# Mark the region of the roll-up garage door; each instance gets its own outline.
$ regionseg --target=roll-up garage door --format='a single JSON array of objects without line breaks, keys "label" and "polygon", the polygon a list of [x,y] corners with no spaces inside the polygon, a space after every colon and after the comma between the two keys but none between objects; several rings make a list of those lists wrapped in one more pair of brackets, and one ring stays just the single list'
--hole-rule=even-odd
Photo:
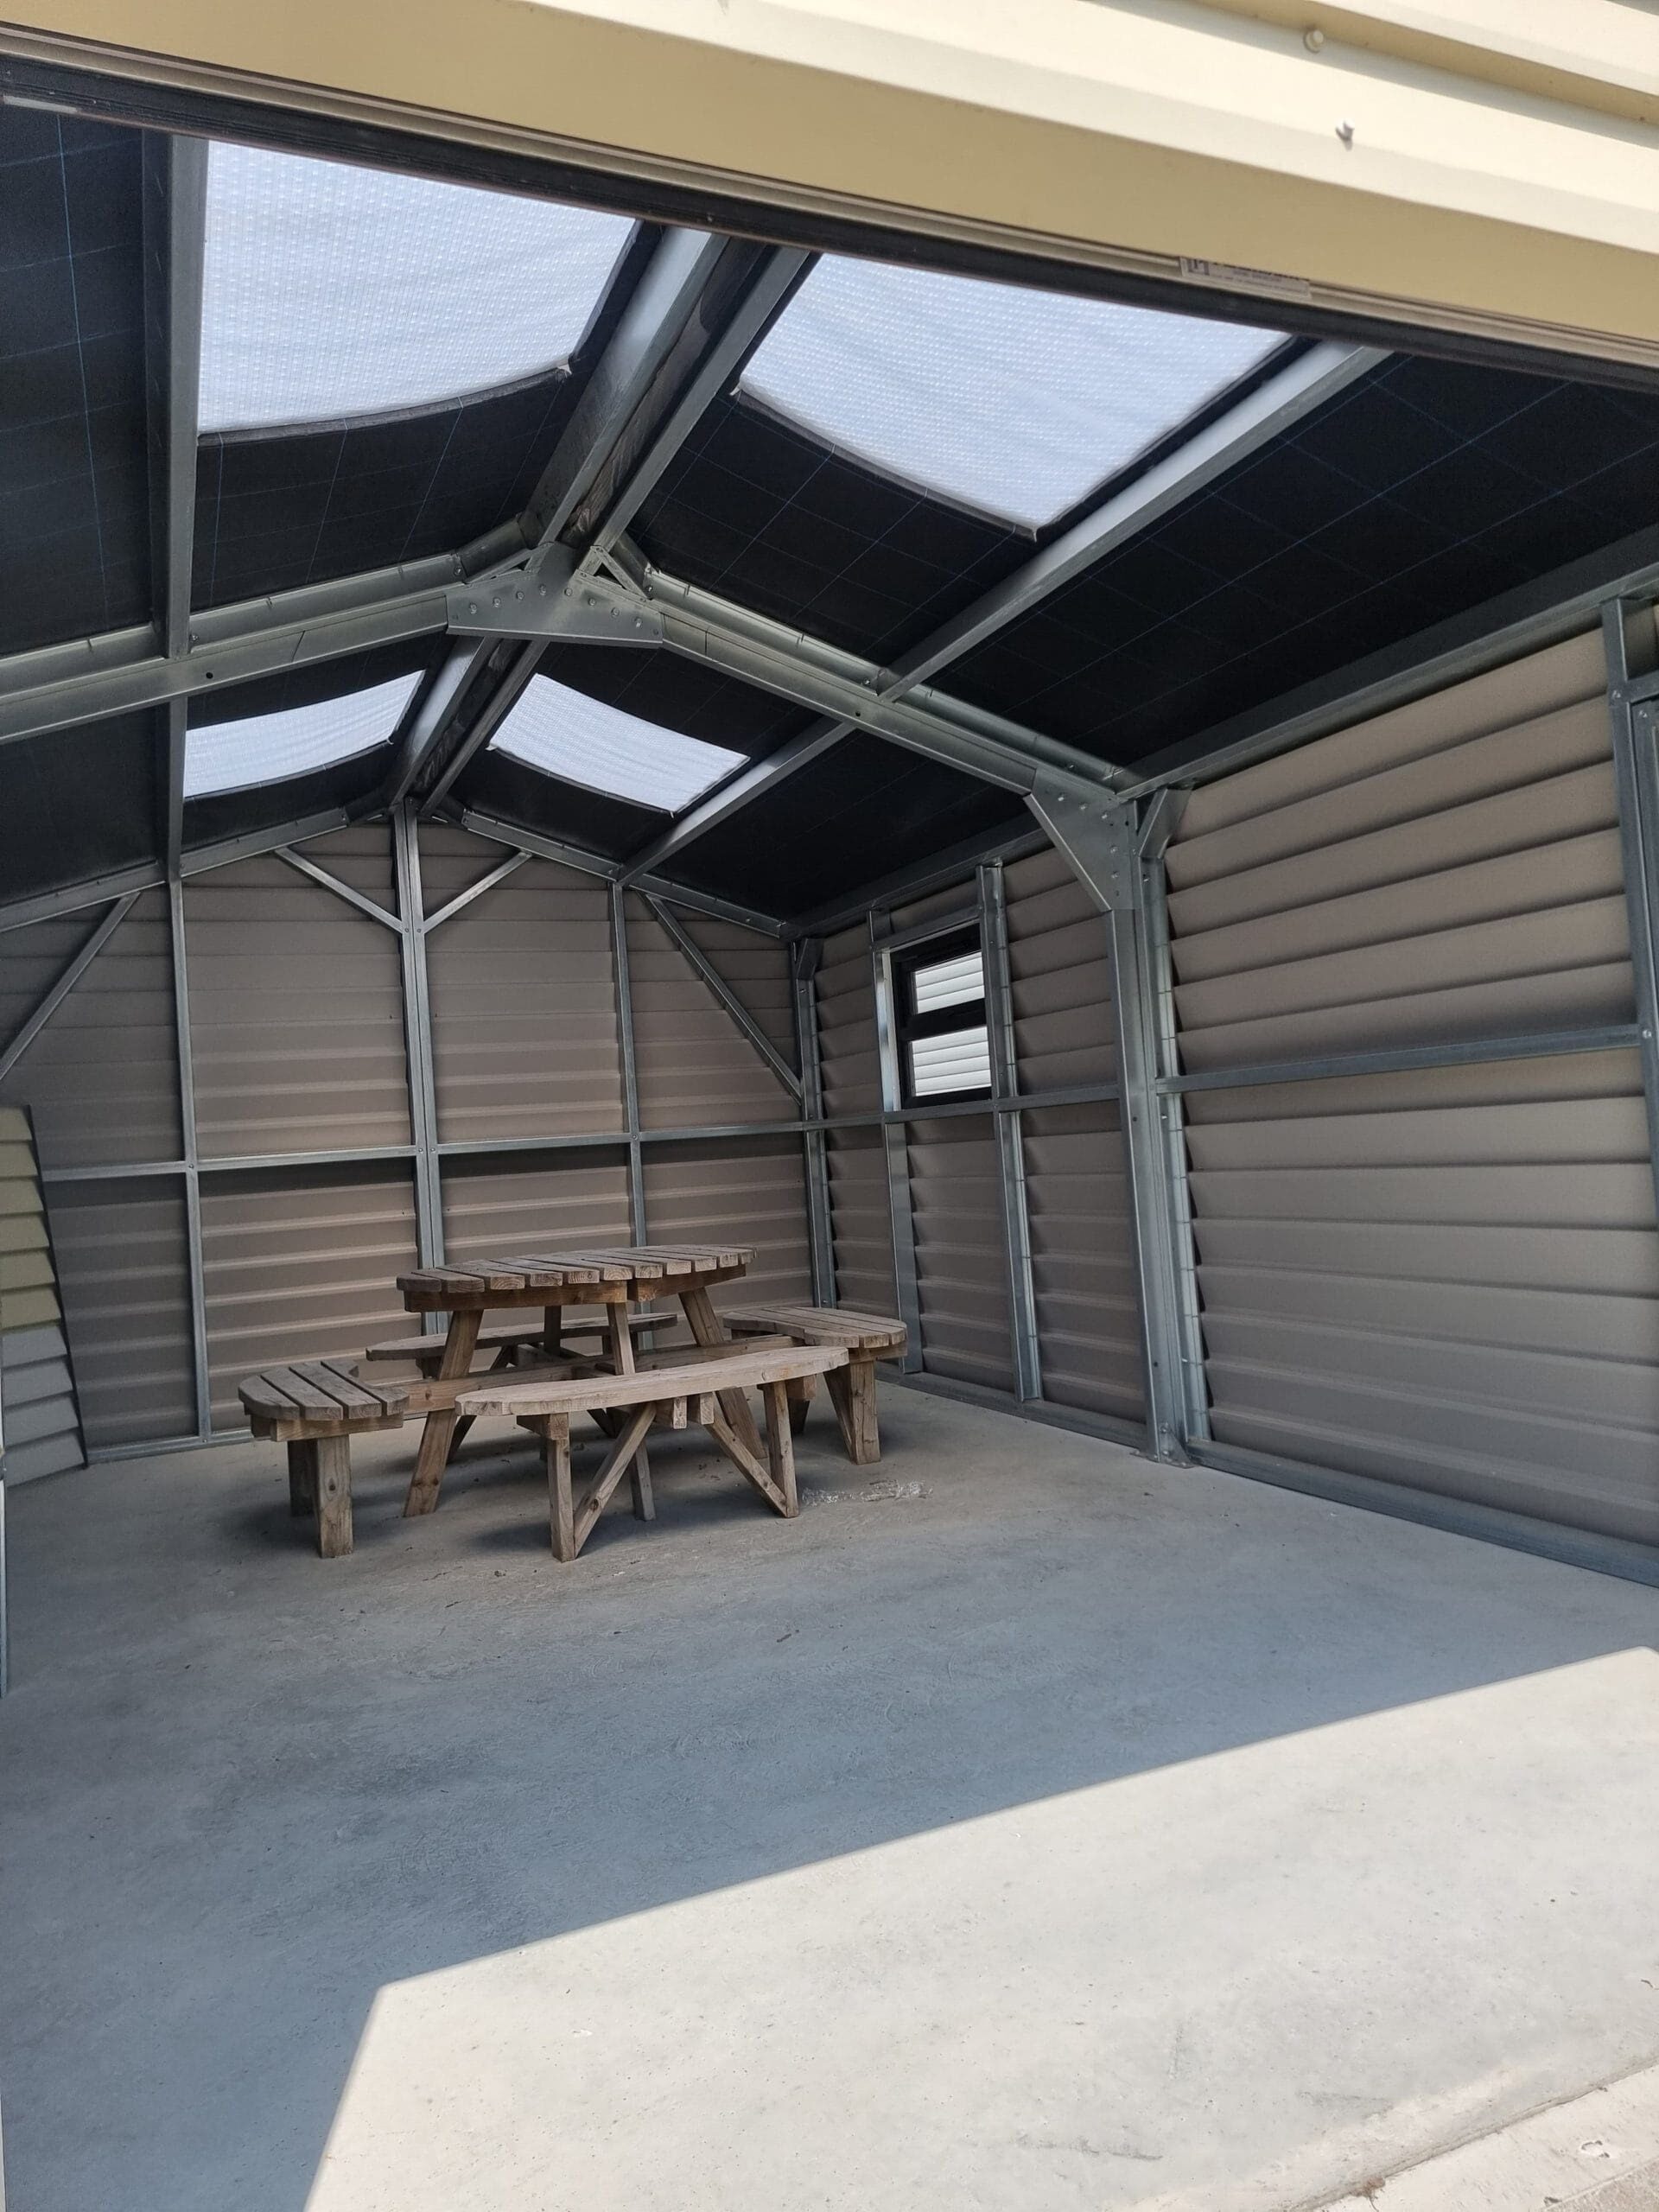
[{"label": "roll-up garage door", "polygon": [[1468,1063],[1194,1090],[1185,1102],[1212,1427],[1223,1441],[1618,1536],[1659,1541],[1659,1251],[1638,1062],[1630,1049],[1559,1050],[1482,1062],[1482,1040],[1551,1038],[1630,1022],[1633,1003],[1600,642],[1586,637],[1196,792],[1168,857],[1177,1006],[1185,1070],[1210,1074],[1382,1049],[1469,1047]]}]

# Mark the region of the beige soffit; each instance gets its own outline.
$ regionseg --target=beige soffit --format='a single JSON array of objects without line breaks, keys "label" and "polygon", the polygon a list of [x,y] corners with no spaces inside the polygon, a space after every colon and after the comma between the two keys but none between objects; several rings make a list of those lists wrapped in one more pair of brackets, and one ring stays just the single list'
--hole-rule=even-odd
[{"label": "beige soffit", "polygon": [[403,0],[393,9],[290,0],[279,8],[225,7],[220,0],[8,0],[0,50],[412,129],[486,146],[557,155],[616,174],[734,189],[809,213],[840,213],[964,239],[1659,365],[1659,104],[1652,12],[1627,0],[1377,0],[1322,10],[1312,0],[1233,0],[1204,8],[1173,0]]}]

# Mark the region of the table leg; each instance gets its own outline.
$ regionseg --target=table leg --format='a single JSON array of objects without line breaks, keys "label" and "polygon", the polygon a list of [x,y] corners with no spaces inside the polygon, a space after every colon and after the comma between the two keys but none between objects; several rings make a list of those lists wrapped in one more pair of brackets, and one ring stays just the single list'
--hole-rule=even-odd
[{"label": "table leg", "polygon": [[854,1358],[845,1368],[828,1370],[825,1379],[847,1455],[854,1465],[873,1465],[880,1460],[874,1361]]},{"label": "table leg", "polygon": [[[617,1375],[633,1374],[636,1370],[627,1308],[620,1303],[607,1303],[605,1309],[607,1333],[607,1348]],[[648,1452],[643,1441],[631,1463],[631,1479],[635,1517],[644,1522],[654,1520],[654,1503],[651,1482]]]},{"label": "table leg", "polygon": [[[683,1310],[695,1340],[699,1345],[721,1344],[729,1340],[705,1289],[695,1288],[680,1294]],[[719,1402],[725,1421],[758,1459],[763,1454],[760,1432],[747,1398],[741,1390],[733,1389],[719,1393]]]},{"label": "table leg", "polygon": [[815,1392],[816,1378],[810,1376],[791,1380],[785,1386],[789,1407],[790,1423],[792,1433],[798,1436],[804,1430]]},{"label": "table leg", "polygon": [[550,1518],[552,1552],[558,1561],[569,1563],[576,1556],[569,1416],[549,1415],[540,1422],[549,1487]]},{"label": "table leg", "polygon": [[[443,1470],[448,1457],[458,1418],[454,1408],[433,1410],[427,1415],[415,1469],[404,1510],[405,1518],[433,1512],[437,1503]],[[448,1381],[469,1372],[482,1319],[480,1310],[470,1307],[452,1313],[437,1378]]]},{"label": "table leg", "polygon": [[799,1510],[793,1449],[791,1409],[785,1383],[767,1382],[761,1386],[765,1408],[769,1472],[773,1483],[785,1499],[787,1516],[794,1517]]},{"label": "table leg", "polygon": [[315,1443],[318,1550],[321,1557],[332,1558],[350,1554],[353,1548],[348,1436],[319,1438]]},{"label": "table leg", "polygon": [[290,1514],[296,1517],[305,1517],[314,1512],[316,1495],[316,1441],[314,1438],[292,1440],[287,1446]]}]

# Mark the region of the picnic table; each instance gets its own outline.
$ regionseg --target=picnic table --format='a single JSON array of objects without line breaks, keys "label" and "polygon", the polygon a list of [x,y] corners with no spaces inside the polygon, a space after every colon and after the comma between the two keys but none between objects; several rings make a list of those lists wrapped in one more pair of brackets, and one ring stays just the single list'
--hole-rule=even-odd
[{"label": "picnic table", "polygon": [[[607,1325],[596,1363],[620,1376],[637,1372],[629,1306],[667,1298],[677,1300],[696,1344],[718,1358],[744,1350],[729,1338],[709,1296],[711,1287],[744,1274],[754,1256],[753,1247],[652,1244],[636,1247],[581,1247],[420,1268],[397,1278],[397,1286],[410,1313],[448,1314],[448,1327],[434,1378],[440,1399],[428,1412],[404,1513],[415,1516],[434,1510],[460,1418],[454,1400],[466,1389],[485,1315],[493,1309],[540,1307],[543,1317],[540,1344],[550,1360],[563,1357],[563,1328],[567,1307],[598,1306]],[[736,1389],[715,1392],[723,1420],[750,1450],[760,1452],[760,1433],[746,1397]],[[643,1518],[652,1515],[648,1467],[643,1445],[633,1463],[635,1507]]]}]

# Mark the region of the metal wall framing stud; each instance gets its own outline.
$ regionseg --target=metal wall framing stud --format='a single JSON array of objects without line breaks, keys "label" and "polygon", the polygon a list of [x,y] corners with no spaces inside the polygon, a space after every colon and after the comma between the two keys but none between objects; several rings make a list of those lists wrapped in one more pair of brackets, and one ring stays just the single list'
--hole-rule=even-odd
[{"label": "metal wall framing stud", "polygon": [[[1043,1395],[1025,1166],[1023,1116],[1017,1104],[993,1114],[1007,1269],[1015,1395],[1022,1403],[1039,1399]],[[980,931],[994,1102],[1000,1106],[1017,1098],[1019,1087],[1003,875],[1000,861],[983,863],[977,872]]]}]

